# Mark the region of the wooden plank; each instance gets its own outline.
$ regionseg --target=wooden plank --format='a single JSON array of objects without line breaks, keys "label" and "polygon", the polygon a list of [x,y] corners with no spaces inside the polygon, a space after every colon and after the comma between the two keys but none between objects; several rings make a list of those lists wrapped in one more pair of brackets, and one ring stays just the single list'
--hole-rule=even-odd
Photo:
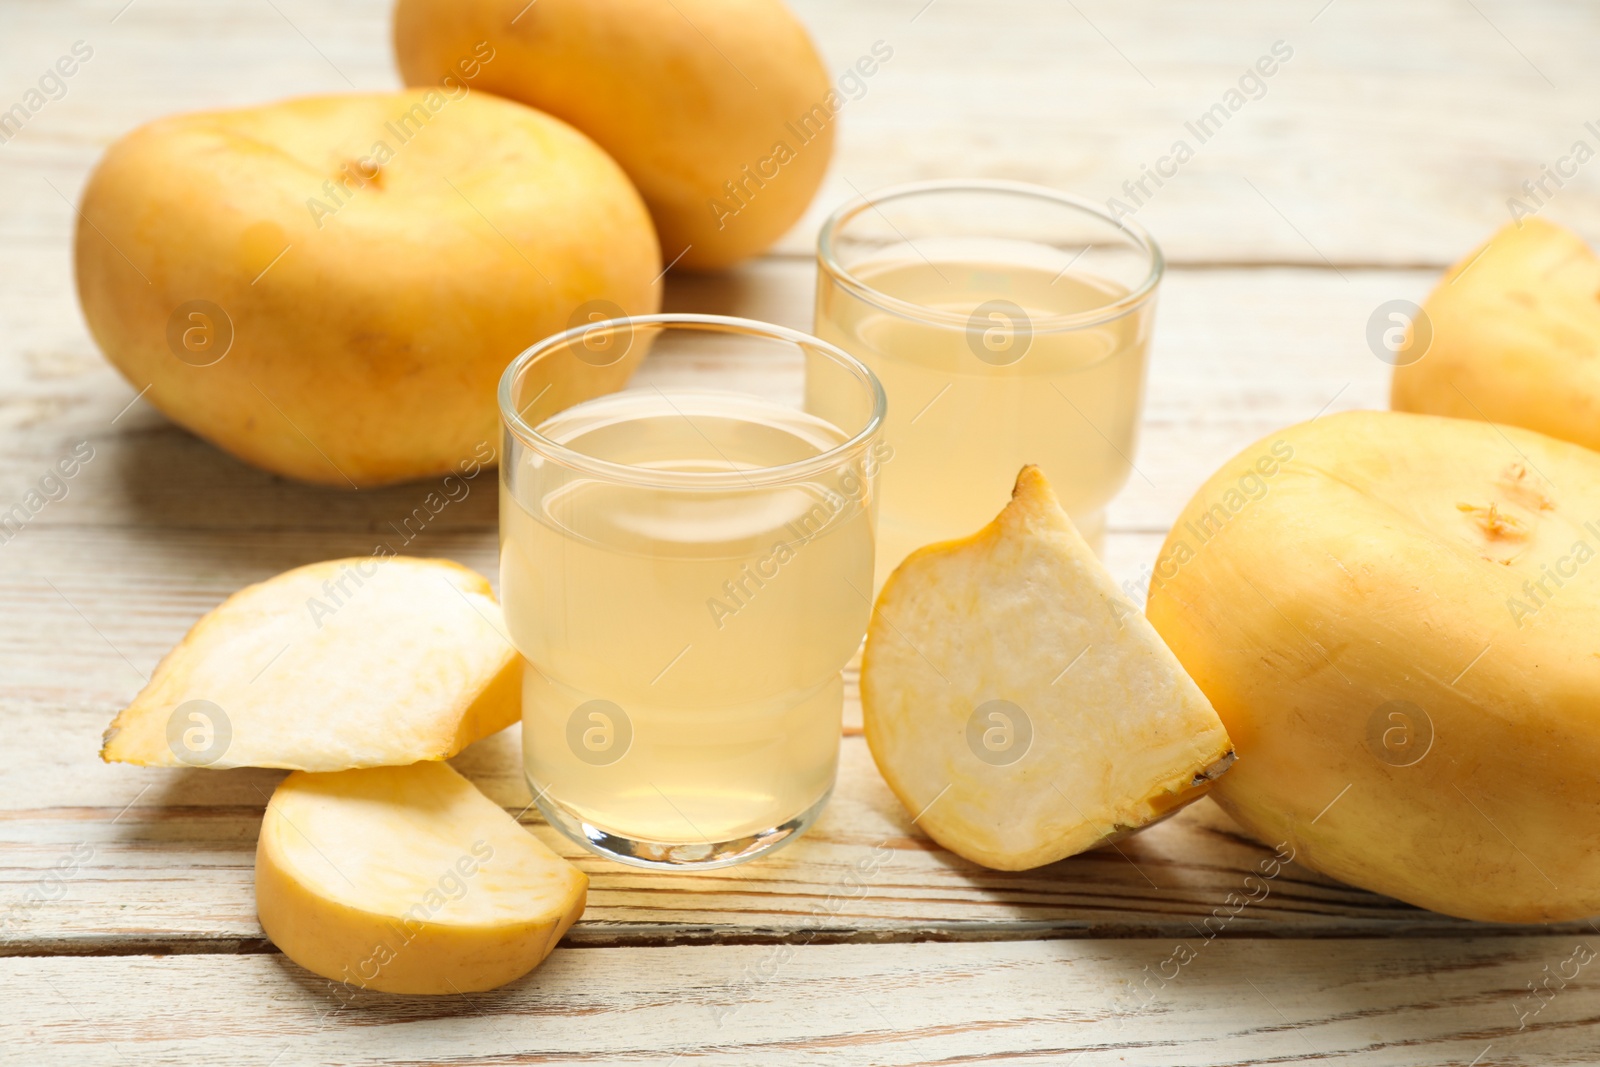
[{"label": "wooden plank", "polygon": [[[935,3],[912,22],[925,0],[865,6],[842,1],[812,8],[835,66],[848,60],[851,42],[882,38],[898,49],[863,98],[842,115],[840,158],[820,199],[825,206],[893,182],[970,174],[1018,178],[1138,205],[1123,183],[1140,181],[1183,141],[1194,153],[1163,186],[1147,181],[1137,215],[1178,262],[1440,265],[1456,260],[1510,219],[1507,201],[1582,140],[1600,149],[1600,136],[1589,130],[1597,71],[1563,36],[1593,33],[1600,11],[1580,3],[1474,2],[1471,12],[1448,0],[1395,4],[1377,0],[1212,6],[1200,0],[1158,6],[1018,0],[985,6],[985,28],[977,30],[962,3]],[[1540,209],[1593,237],[1600,236],[1599,174],[1581,170]],[[1195,126],[1278,41],[1294,52],[1209,138]],[[812,230],[803,224],[784,246]]]},{"label": "wooden plank", "polygon": [[[574,944],[659,944],[704,941],[905,941],[1061,937],[1191,936],[1208,920],[1226,936],[1462,935],[1495,929],[1413,909],[1289,864],[1264,894],[1253,887],[1270,851],[1248,841],[1215,806],[1206,801],[1128,841],[1029,872],[990,872],[946,852],[921,833],[883,784],[858,733],[844,738],[839,785],[825,815],[803,839],[760,863],[694,875],[657,873],[601,861],[570,844],[526,810],[531,798],[522,779],[516,727],[476,745],[453,761],[471,780],[592,877],[587,915],[569,937]],[[107,709],[9,706],[0,819],[0,954],[224,951],[261,943],[252,900],[254,848],[263,806],[282,772],[149,769],[99,765],[92,756]],[[1553,928],[1510,927],[1504,931],[1533,936]],[[1245,895],[1260,898],[1241,911],[1235,905]],[[1587,930],[1576,923],[1552,929]]]},{"label": "wooden plank", "polygon": [[[1200,482],[1227,457],[1273,429],[1313,417],[1321,410],[1386,406],[1389,368],[1372,355],[1366,340],[1367,321],[1380,304],[1395,298],[1421,300],[1437,278],[1432,271],[1323,271],[1307,269],[1179,270],[1170,271],[1161,293],[1137,469],[1111,511],[1113,530],[1162,532]],[[33,521],[39,532],[62,525],[115,526],[141,539],[157,528],[364,531],[389,538],[436,482],[358,493],[296,485],[236,462],[169,423],[96,356],[64,295],[55,310],[14,335],[0,334],[0,512],[36,483],[44,470],[83,440],[91,443],[96,455],[73,480],[66,499],[45,507]],[[767,260],[721,277],[683,276],[669,286],[667,308],[743,315],[810,329],[815,271],[805,260]],[[481,530],[494,522],[493,492],[474,489],[469,500],[440,514],[433,530]],[[13,560],[30,533],[7,545],[0,572]]]},{"label": "wooden plank", "polygon": [[[1452,1],[1233,2],[1223,11],[1197,0],[1148,6],[1021,0],[986,5],[979,25],[971,5],[942,0],[796,0],[832,71],[841,76],[880,40],[894,53],[870,78],[844,84],[836,161],[812,211],[779,246],[786,254],[807,252],[820,218],[859,191],[926,177],[971,174],[1032,180],[1105,200],[1142,178],[1182,139],[1194,152],[1137,212],[1178,261],[1447,264],[1510,218],[1506,201],[1582,140],[1600,145],[1587,128],[1600,80],[1586,47],[1600,28],[1600,12],[1579,0],[1533,4],[1486,0],[1467,10]],[[62,242],[81,179],[104,145],[134,125],[174,111],[247,104],[296,94],[391,88],[397,81],[389,49],[388,0],[282,0],[273,4],[201,5],[173,0],[141,0],[119,13],[122,4],[77,0],[9,12],[4,54],[14,96],[78,39],[96,49],[62,99],[48,103],[9,145],[0,179],[0,234],[37,240],[14,300],[68,289]],[[1600,236],[1595,167],[1551,191],[1550,213]],[[1230,111],[1225,96],[1281,40],[1290,56]],[[1219,103],[1225,114],[1203,139],[1192,125]]]},{"label": "wooden plank", "polygon": [[[499,991],[441,998],[396,997],[335,987],[275,955],[0,960],[0,987],[9,992],[5,1062],[101,1064],[531,1064],[556,1062],[690,1064],[949,1064],[988,1062],[1236,1067],[1277,1062],[1358,1062],[1369,1067],[1571,1065],[1595,1063],[1600,991],[1592,934],[1587,941],[1568,937],[1434,941],[1187,941],[1186,964],[1172,963],[1177,943],[1167,940],[942,945],[812,946],[559,950],[533,975]],[[1543,1002],[1528,989],[1559,973],[1551,980]]]}]

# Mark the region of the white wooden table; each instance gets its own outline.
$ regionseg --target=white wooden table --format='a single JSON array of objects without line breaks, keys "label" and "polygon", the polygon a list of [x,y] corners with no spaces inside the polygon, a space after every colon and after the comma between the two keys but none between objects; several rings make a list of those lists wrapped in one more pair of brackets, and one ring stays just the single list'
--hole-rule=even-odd
[{"label": "white wooden table", "polygon": [[[0,153],[0,512],[82,439],[96,458],[0,555],[0,1061],[22,1063],[909,1063],[1241,1064],[1351,1060],[1375,1064],[1591,1064],[1600,1062],[1600,969],[1588,968],[1545,1004],[1528,991],[1581,941],[1600,948],[1600,927],[1488,928],[1422,912],[1291,866],[1236,915],[1230,897],[1264,855],[1206,801],[1132,841],[1028,873],[989,873],[942,851],[911,825],[871,766],[853,708],[836,799],[806,839],[770,860],[699,876],[660,876],[580,856],[530,813],[527,826],[591,875],[588,913],[543,969],[504,990],[461,998],[410,998],[337,990],[276,954],[255,921],[251,887],[254,838],[276,771],[149,771],[97,761],[99,733],[189,624],[236,587],[310,560],[369,552],[387,518],[409,513],[426,485],[355,494],[293,485],[244,467],[168,424],[98,357],[75,306],[70,265],[71,204],[103,146],[134,125],[169,112],[321,91],[395,86],[383,0],[3,0],[0,4],[0,110],[9,106],[78,39],[94,56]],[[808,251],[820,216],[857,189],[928,176],[1003,175],[1108,198],[1155,161],[1278,40],[1294,55],[1138,212],[1168,251],[1139,471],[1113,509],[1107,557],[1118,578],[1137,579],[1185,499],[1221,459],[1267,431],[1333,409],[1384,406],[1387,373],[1365,342],[1368,316],[1390,298],[1422,299],[1437,272],[1509,218],[1505,202],[1600,120],[1600,11],[1584,0],[1268,0],[1114,4],[1107,0],[796,0],[832,68],[841,69],[882,39],[894,54],[844,112],[839,156],[814,211],[772,254],[724,277],[669,276],[668,309],[730,312],[808,328],[813,277]],[[485,484],[438,517],[412,549],[494,572],[495,499]],[[471,748],[454,763],[511,812],[526,806],[514,729]],[[1595,162],[1542,209],[1593,239],[1600,236]],[[1233,916],[1214,942],[1197,933],[1216,908]]]}]

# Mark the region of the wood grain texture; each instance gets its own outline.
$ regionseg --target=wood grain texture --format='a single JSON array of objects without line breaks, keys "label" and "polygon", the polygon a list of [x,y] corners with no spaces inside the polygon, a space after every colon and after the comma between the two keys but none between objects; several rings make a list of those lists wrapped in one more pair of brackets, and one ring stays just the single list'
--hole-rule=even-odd
[{"label": "wood grain texture", "polygon": [[[95,55],[0,151],[0,512],[80,440],[96,450],[68,492],[0,548],[0,958],[1,1062],[277,1064],[627,1062],[1230,1064],[1349,1061],[1373,1064],[1586,1064],[1600,1062],[1600,995],[1591,965],[1560,987],[1540,985],[1600,932],[1585,922],[1549,930],[1488,928],[1422,912],[1289,865],[1247,906],[1244,879],[1267,855],[1206,801],[1134,839],[1030,873],[984,872],[932,845],[883,786],[861,741],[853,678],[838,792],[821,822],[790,850],[735,870],[669,878],[578,855],[530,813],[522,821],[591,874],[590,909],[565,946],[529,980],[462,1002],[351,993],[311,977],[270,949],[254,919],[251,860],[262,810],[279,772],[146,770],[98,763],[99,733],[193,620],[241,585],[306,562],[390,546],[494,571],[495,498],[487,475],[410,540],[402,528],[429,485],[356,493],[300,487],[243,466],[170,425],[101,359],[85,332],[71,282],[72,206],[98,153],[132,126],[171,112],[398,84],[388,49],[388,0],[274,0],[270,4],[169,0],[0,0],[0,111],[78,39]],[[1507,201],[1581,139],[1598,148],[1600,70],[1590,59],[1600,11],[1582,0],[1461,0],[1114,4],[1106,0],[792,0],[836,73],[883,40],[895,53],[843,107],[836,162],[811,211],[770,255],[719,277],[668,274],[667,306],[810,326],[815,226],[839,202],[895,181],[967,175],[1028,179],[1106,200],[1184,138],[1196,155],[1137,208],[1175,264],[1163,287],[1137,471],[1112,509],[1107,564],[1133,590],[1187,496],[1227,456],[1276,428],[1345,407],[1383,407],[1388,371],[1367,349],[1367,319],[1381,302],[1423,297],[1439,271],[1509,218]],[[514,729],[467,750],[454,763],[512,813],[526,807]],[[1294,55],[1204,144],[1188,127],[1280,40]],[[1600,238],[1599,163],[1552,189],[1542,213]]]},{"label": "wood grain texture", "polygon": [[[836,160],[812,210],[779,247],[786,254],[808,253],[817,222],[842,201],[891,183],[930,177],[1005,176],[1133,202],[1123,188],[1184,139],[1195,153],[1137,212],[1178,262],[1445,265],[1510,218],[1506,202],[1582,139],[1598,144],[1583,124],[1595,119],[1600,76],[1582,44],[1600,31],[1600,11],[1581,0],[1386,3],[1382,0],[1253,0],[1221,6],[1199,0],[1130,5],[1101,0],[997,0],[979,5],[959,0],[795,0],[836,80],[881,40],[894,54],[870,77],[843,85]],[[96,49],[64,97],[43,108],[4,151],[0,190],[6,236],[31,238],[33,270],[14,275],[13,300],[63,291],[64,246],[53,238],[72,218],[59,193],[73,198],[96,154],[122,131],[173,111],[244,105],[292,95],[393,88],[399,81],[389,52],[387,0],[276,0],[271,4],[213,4],[174,0],[101,0],[12,0],[0,52],[13,98],[77,39]],[[1189,128],[1280,40],[1294,54],[1204,141]],[[1547,210],[1592,236],[1600,235],[1599,172],[1586,167],[1553,193]]]},{"label": "wood grain texture", "polygon": [[1433,941],[1188,941],[1188,963],[1168,964],[1179,943],[1165,940],[939,945],[560,949],[533,975],[493,993],[427,998],[361,993],[327,983],[276,956],[0,960],[0,988],[11,995],[0,1062],[81,1064],[408,1065],[583,1063],[650,1064],[960,1064],[977,1062],[1238,1067],[1268,1063],[1358,1063],[1372,1067],[1552,1067],[1595,1063],[1600,985],[1593,962],[1541,1002],[1525,988],[1571,960],[1578,938],[1540,938]]},{"label": "wood grain texture", "polygon": [[[1272,430],[1333,410],[1386,406],[1389,369],[1367,347],[1367,321],[1379,305],[1396,297],[1421,301],[1437,278],[1434,271],[1344,271],[1276,269],[1169,270],[1161,288],[1137,468],[1111,510],[1112,529],[1145,533],[1164,531],[1198,485],[1227,457]],[[11,358],[0,359],[0,433],[0,511],[33,485],[48,466],[84,440],[96,453],[73,480],[67,498],[43,509],[32,522],[38,531],[61,526],[116,527],[133,541],[150,541],[157,529],[367,533],[367,552],[379,538],[397,539],[397,527],[438,483],[426,482],[358,493],[298,485],[243,465],[169,423],[100,359],[76,322],[58,326],[34,322],[27,333],[0,338],[0,346],[12,346]],[[808,261],[778,259],[750,264],[725,276],[668,276],[667,309],[739,314],[804,329],[811,328],[815,270]],[[494,523],[493,496],[484,478],[465,504],[444,510],[428,531],[486,529]],[[26,550],[21,536],[0,557],[0,570]]]},{"label": "wood grain texture", "polygon": [[[586,854],[539,821],[522,778],[516,727],[470,748],[453,761],[463,774],[591,877],[588,909],[568,942],[589,945],[653,945],[702,942],[897,942],[1079,937],[1189,936],[1206,929],[1225,937],[1459,936],[1496,930],[1420,910],[1340,884],[1292,863],[1263,889],[1258,875],[1271,851],[1250,841],[1213,805],[1206,801],[1124,842],[1025,873],[988,871],[942,850],[917,829],[879,777],[859,733],[844,738],[838,789],[823,817],[798,843],[758,863],[715,872],[670,875],[624,867]],[[254,847],[263,808],[282,772],[155,769],[100,765],[92,756],[108,715],[93,708],[22,709],[6,709],[13,739],[0,803],[0,954],[257,951],[264,947],[252,900]],[[1560,926],[1498,928],[1521,936],[1594,930],[1585,922]],[[852,677],[851,718],[859,716]]]}]

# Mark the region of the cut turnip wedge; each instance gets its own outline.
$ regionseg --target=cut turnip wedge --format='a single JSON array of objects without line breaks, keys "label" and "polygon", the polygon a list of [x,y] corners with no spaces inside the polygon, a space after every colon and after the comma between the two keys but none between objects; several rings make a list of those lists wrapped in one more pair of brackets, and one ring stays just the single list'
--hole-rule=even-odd
[{"label": "cut turnip wedge", "polygon": [[973,862],[1005,871],[1031,868],[1072,855],[1149,824],[1198,798],[1233,761],[1233,745],[1211,705],[1136,607],[1127,602],[1061,507],[1038,467],[1022,468],[1010,502],[993,522],[970,538],[927,546],[910,555],[886,582],[872,615],[861,673],[865,734],[879,769],[903,805],[935,841]]},{"label": "cut turnip wedge", "polygon": [[488,990],[516,979],[540,964],[585,908],[587,876],[544,845],[445,763],[423,762],[411,766],[290,775],[276,790],[266,810],[256,853],[256,893],[259,918],[268,936],[290,959],[322,977],[393,993],[446,994]]},{"label": "cut turnip wedge", "polygon": [[521,660],[504,636],[504,621],[486,578],[445,560],[360,557],[303,566],[237,592],[202,618],[156,668],[150,682],[110,725],[101,754],[104,760],[156,766],[263,767],[324,771],[448,758],[473,741],[510,725],[520,716]]}]

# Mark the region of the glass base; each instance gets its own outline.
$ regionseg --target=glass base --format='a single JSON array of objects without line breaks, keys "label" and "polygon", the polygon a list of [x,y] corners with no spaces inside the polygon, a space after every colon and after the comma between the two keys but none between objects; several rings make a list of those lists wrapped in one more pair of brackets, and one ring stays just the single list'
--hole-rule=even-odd
[{"label": "glass base", "polygon": [[589,824],[572,811],[544,794],[530,781],[529,786],[546,821],[573,841],[600,856],[624,864],[658,870],[704,870],[733,866],[771,853],[795,840],[815,821],[831,797],[832,787],[803,812],[779,825],[736,838],[718,842],[659,842],[623,837]]}]

